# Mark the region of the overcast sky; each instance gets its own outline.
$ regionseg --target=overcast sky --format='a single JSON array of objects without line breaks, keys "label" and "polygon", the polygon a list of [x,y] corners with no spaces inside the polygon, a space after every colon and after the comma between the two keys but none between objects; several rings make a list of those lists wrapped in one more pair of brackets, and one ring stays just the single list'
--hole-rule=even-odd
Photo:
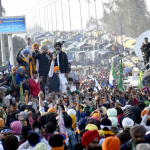
[{"label": "overcast sky", "polygon": [[[50,4],[48,7],[48,13],[49,15],[47,17],[47,6],[46,9],[46,17],[45,15],[46,22],[46,26],[44,23],[44,9],[41,8],[43,8],[44,4],[49,4],[43,1],[45,1],[49,2],[49,3],[53,1],[59,1],[57,0],[11,0],[1,0],[2,2],[2,4],[6,11],[8,17],[9,16],[17,16],[26,15],[26,18],[27,26],[32,26],[33,22],[36,18],[35,17],[35,13],[36,11],[37,22],[42,25],[42,27],[46,28],[48,31],[48,25],[47,18],[49,18],[49,30],[53,29],[52,28],[51,23],[51,17]],[[70,0],[71,23],[71,26],[73,30],[81,29],[80,9],[79,4],[79,0]],[[69,12],[68,5],[68,0],[61,0],[63,1],[64,19],[65,25],[64,23],[65,29],[66,30],[70,30]],[[82,17],[83,21],[83,27],[85,30],[86,22],[89,18],[88,7],[88,3],[85,1],[89,1],[87,0],[81,0]],[[57,8],[57,28],[58,30],[62,30],[62,19],[61,6],[61,2],[57,2],[56,6]],[[97,10],[98,18],[101,18],[102,16],[102,6],[101,1],[103,0],[97,0],[96,5]],[[56,29],[56,25],[55,8],[55,4],[52,4],[53,24],[55,30]],[[95,9],[94,0],[90,0],[93,3],[90,3],[90,14],[95,17]],[[149,9],[150,11],[150,0],[146,0]],[[39,11],[37,10],[43,9],[40,12],[40,18],[39,15]],[[40,20],[41,17],[41,22]]]}]

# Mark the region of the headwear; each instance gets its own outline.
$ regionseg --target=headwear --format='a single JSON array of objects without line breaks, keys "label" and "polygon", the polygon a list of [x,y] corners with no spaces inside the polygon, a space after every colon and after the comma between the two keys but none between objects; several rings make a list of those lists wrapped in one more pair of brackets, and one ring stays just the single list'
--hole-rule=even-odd
[{"label": "headwear", "polygon": [[95,113],[91,116],[94,117],[95,117],[99,119],[100,121],[99,113]]},{"label": "headwear", "polygon": [[[141,118],[143,118],[148,112],[148,110],[143,110],[141,113]],[[150,116],[150,115],[149,114],[149,116]]]},{"label": "headwear", "polygon": [[74,114],[76,117],[76,111],[73,109],[69,109],[67,112],[68,115]]},{"label": "headwear", "polygon": [[54,45],[54,49],[56,46],[59,46],[61,49],[62,45],[60,42],[56,42]]},{"label": "headwear", "polygon": [[106,107],[102,106],[103,115],[106,115],[107,114],[107,110]]},{"label": "headwear", "polygon": [[23,49],[21,52],[22,56],[24,53],[28,53],[29,55],[29,50],[27,49]]},{"label": "headwear", "polygon": [[122,122],[123,129],[124,128],[129,128],[133,127],[134,123],[135,122],[131,119],[127,117],[125,117]]},{"label": "headwear", "polygon": [[0,119],[0,127],[3,127],[5,122],[4,121],[1,117]]},{"label": "headwear", "polygon": [[146,132],[146,128],[142,125],[136,125],[138,126],[134,126],[130,129],[130,133],[131,137],[135,137],[136,134],[142,134],[144,136]]},{"label": "headwear", "polygon": [[32,45],[32,47],[33,51],[36,46],[39,50],[39,45],[36,43]]},{"label": "headwear", "polygon": [[148,101],[143,102],[146,104],[146,107],[149,107],[150,102]]},{"label": "headwear", "polygon": [[17,70],[19,68],[15,66],[13,67],[12,67],[11,71],[13,72]]},{"label": "headwear", "polygon": [[76,125],[76,116],[73,114],[70,115],[72,119],[72,127],[75,131]]},{"label": "headwear", "polygon": [[33,150],[47,150],[47,148],[45,144],[43,143],[38,143],[34,148]]},{"label": "headwear", "polygon": [[137,144],[136,149],[137,150],[150,150],[150,144],[144,143],[140,144]]},{"label": "headwear", "polygon": [[98,130],[98,127],[96,125],[92,124],[88,124],[85,129],[90,131],[94,130]]},{"label": "headwear", "polygon": [[11,130],[9,129],[3,129],[1,132],[1,134],[7,132],[11,132]]},{"label": "headwear", "polygon": [[123,128],[122,123],[122,122],[125,117],[124,116],[119,119],[119,124],[121,128]]},{"label": "headwear", "polygon": [[94,131],[87,131],[83,133],[81,141],[81,144],[85,147],[91,143],[95,138],[99,138],[97,139],[100,140],[100,138],[99,134],[97,130],[92,130]]},{"label": "headwear", "polygon": [[109,137],[105,138],[105,139],[102,144],[102,149],[105,150],[120,150],[121,143],[119,139],[120,138],[114,137]]},{"label": "headwear", "polygon": [[83,118],[79,120],[78,126],[80,130],[86,129],[85,128],[85,124],[87,120],[88,119]]},{"label": "headwear", "polygon": [[19,113],[23,116],[23,120],[26,120],[27,116],[27,113],[25,112],[21,112]]},{"label": "headwear", "polygon": [[110,117],[117,117],[117,110],[115,108],[111,108],[107,110],[107,116]]},{"label": "headwear", "polygon": [[22,129],[22,125],[21,122],[17,121],[13,121],[10,125],[11,129],[11,132],[15,135],[19,135],[19,133],[20,133]]},{"label": "headwear", "polygon": [[27,69],[23,66],[20,66],[19,68],[23,68],[24,70],[25,72],[26,70]]},{"label": "headwear", "polygon": [[112,124],[111,127],[117,127],[117,123],[118,121],[116,117],[109,117],[108,119],[110,120]]},{"label": "headwear", "polygon": [[55,66],[53,71],[55,72],[56,71],[60,71],[60,68],[57,66]]},{"label": "headwear", "polygon": [[49,108],[47,112],[51,112],[56,113],[57,112],[55,108],[54,107],[50,107],[52,108]]},{"label": "headwear", "polygon": [[24,71],[24,69],[20,67],[20,68],[17,69],[17,73],[19,73],[23,71]]},{"label": "headwear", "polygon": [[41,138],[40,134],[34,131],[31,131],[29,135],[32,133],[36,133],[39,137],[38,136],[38,141],[36,143],[32,144],[29,142],[29,139],[28,142],[31,146],[35,146],[39,143],[41,142]]},{"label": "headwear", "polygon": [[118,121],[118,124],[121,117],[125,117],[125,115],[121,114],[120,113],[117,117]]},{"label": "headwear", "polygon": [[105,118],[101,121],[101,125],[100,125],[102,130],[105,128],[109,128],[107,129],[111,130],[111,121],[109,119]]},{"label": "headwear", "polygon": [[1,73],[0,71],[0,75],[3,75],[2,71]]}]

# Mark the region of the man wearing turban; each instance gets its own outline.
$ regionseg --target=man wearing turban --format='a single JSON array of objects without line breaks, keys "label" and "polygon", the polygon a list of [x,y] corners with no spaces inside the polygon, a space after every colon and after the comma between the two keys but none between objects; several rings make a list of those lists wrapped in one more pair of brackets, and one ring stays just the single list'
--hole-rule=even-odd
[{"label": "man wearing turban", "polygon": [[93,131],[88,131],[84,132],[82,136],[81,143],[85,148],[87,150],[93,150],[97,149],[98,150],[99,148],[99,142],[100,138],[99,134],[97,130],[91,130]]},{"label": "man wearing turban", "polygon": [[58,42],[57,41],[54,45],[56,55],[57,53],[57,58],[55,60],[54,66],[58,66],[60,69],[59,75],[60,83],[60,88],[62,92],[63,94],[63,92],[67,92],[66,88],[67,80],[66,78],[68,77],[68,58],[66,54],[67,53],[65,53],[61,50],[62,46],[62,44],[65,42],[63,41],[62,43]]},{"label": "man wearing turban", "polygon": [[41,85],[41,89],[43,92],[45,96],[45,86],[47,79],[48,74],[50,69],[50,64],[51,60],[50,55],[48,49],[48,47],[46,46],[42,46],[41,49],[41,53],[37,53],[34,55],[34,59],[39,60],[39,66],[38,68],[39,74],[40,77],[41,75],[43,79],[42,80]]},{"label": "man wearing turban", "polygon": [[17,55],[17,59],[16,57],[18,64],[19,62],[19,66],[24,66],[26,70],[26,74],[30,77],[32,77],[32,72],[35,71],[36,71],[35,63],[33,57],[32,58],[29,54],[29,50],[27,49],[20,49]]},{"label": "man wearing turban", "polygon": [[33,49],[32,56],[34,59],[37,71],[39,71],[39,60],[34,58],[34,57],[36,54],[40,54],[39,47],[40,46],[36,43],[32,45],[32,51]]},{"label": "man wearing turban", "polygon": [[13,66],[11,70],[12,74],[7,78],[6,79],[2,84],[1,82],[0,86],[5,86],[6,85],[11,88],[12,87],[12,83],[13,79],[15,76],[16,72],[18,68],[19,67],[14,66],[14,68]]},{"label": "man wearing turban", "polygon": [[131,140],[121,145],[120,150],[129,150],[136,149],[136,145],[141,143],[145,143],[144,139],[146,132],[146,128],[142,125],[136,125],[138,126],[133,126],[130,130],[130,134],[132,138]]}]

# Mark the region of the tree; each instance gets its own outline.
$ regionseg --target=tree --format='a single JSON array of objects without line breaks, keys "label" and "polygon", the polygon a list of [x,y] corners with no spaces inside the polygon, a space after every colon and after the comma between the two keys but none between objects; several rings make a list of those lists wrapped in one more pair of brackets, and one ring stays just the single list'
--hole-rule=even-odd
[{"label": "tree", "polygon": [[[91,16],[90,20],[87,21],[86,26],[87,29],[96,30],[97,30],[97,23],[96,18],[92,17]],[[101,27],[100,28],[101,24],[100,26],[100,20],[98,20],[99,31]]]},{"label": "tree", "polygon": [[104,2],[103,5],[103,17],[101,20],[103,26],[106,30],[107,31],[111,33],[114,32],[120,35],[121,31],[121,21],[122,23],[122,29],[123,34],[134,37],[138,37],[141,33],[149,29],[150,17],[150,15],[147,9],[147,6],[145,0],[108,0],[108,2]]},{"label": "tree", "polygon": [[[16,55],[19,49],[22,48],[24,49],[25,47],[25,43],[24,39],[23,39],[20,37],[15,35],[13,38],[13,45],[14,59],[15,65],[17,65],[16,58],[15,60],[16,56]],[[5,43],[6,53],[6,59],[8,62],[9,58],[9,54],[8,43],[8,39],[7,35],[4,35],[5,39]],[[2,60],[1,57],[1,49],[0,51],[0,59],[1,61]],[[2,63],[0,60],[0,66],[2,65]]]}]

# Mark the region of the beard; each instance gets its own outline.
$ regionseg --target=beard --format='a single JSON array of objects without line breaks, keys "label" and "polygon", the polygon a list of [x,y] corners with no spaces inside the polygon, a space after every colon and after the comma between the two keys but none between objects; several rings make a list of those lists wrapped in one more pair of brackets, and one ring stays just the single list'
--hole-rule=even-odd
[{"label": "beard", "polygon": [[56,53],[59,54],[60,54],[61,50],[60,49],[56,49]]},{"label": "beard", "polygon": [[69,73],[71,70],[71,68],[68,68]]},{"label": "beard", "polygon": [[22,74],[18,74],[20,78],[23,78],[24,75]]},{"label": "beard", "polygon": [[136,145],[142,143],[143,143],[145,142],[140,140],[136,142]]},{"label": "beard", "polygon": [[101,150],[101,148],[99,147],[94,147],[88,146],[88,150]]}]

